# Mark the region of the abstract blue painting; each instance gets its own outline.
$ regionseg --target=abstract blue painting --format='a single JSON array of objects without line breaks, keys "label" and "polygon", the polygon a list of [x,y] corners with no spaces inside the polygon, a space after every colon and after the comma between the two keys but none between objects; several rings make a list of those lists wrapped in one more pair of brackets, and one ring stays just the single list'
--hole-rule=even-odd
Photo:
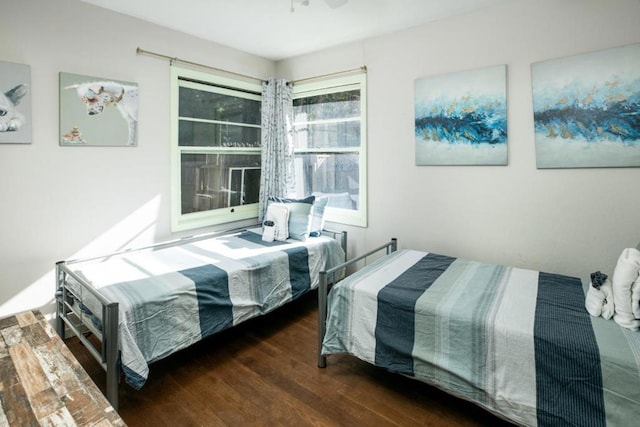
[{"label": "abstract blue painting", "polygon": [[626,167],[640,166],[640,43],[591,53],[534,63],[532,67],[532,85],[537,168]]},{"label": "abstract blue painting", "polygon": [[415,81],[415,153],[416,165],[507,165],[507,118],[506,95],[506,64],[480,69],[422,78]]}]

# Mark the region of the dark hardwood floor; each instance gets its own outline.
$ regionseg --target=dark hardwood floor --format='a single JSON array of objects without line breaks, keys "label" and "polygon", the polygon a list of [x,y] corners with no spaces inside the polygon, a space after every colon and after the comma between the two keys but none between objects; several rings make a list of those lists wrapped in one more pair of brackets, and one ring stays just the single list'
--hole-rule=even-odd
[{"label": "dark hardwood floor", "polygon": [[[265,316],[250,321],[214,336],[151,365],[149,379],[139,392],[122,382],[119,391],[121,417],[131,426],[247,426],[251,425],[288,426],[505,426],[509,424],[472,404],[456,398],[426,384],[377,368],[350,356],[329,356],[327,369],[317,369],[316,359],[317,321],[316,293],[314,292]],[[100,388],[104,391],[105,379],[104,372],[77,339],[73,338],[66,341],[74,354]]]}]

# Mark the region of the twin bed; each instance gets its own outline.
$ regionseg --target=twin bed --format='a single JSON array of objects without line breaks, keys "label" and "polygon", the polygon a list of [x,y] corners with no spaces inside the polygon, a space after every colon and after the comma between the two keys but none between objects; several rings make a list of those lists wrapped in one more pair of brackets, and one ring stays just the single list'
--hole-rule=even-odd
[{"label": "twin bed", "polygon": [[[505,266],[494,265],[412,250],[398,250],[394,240],[346,263],[321,273],[319,293],[319,332],[318,367],[325,367],[330,354],[348,354],[375,365],[428,383],[459,397],[473,402],[501,417],[520,425],[539,425],[614,426],[637,425],[640,414],[640,333],[618,326],[613,320],[591,317],[585,309],[585,295],[589,285],[577,278]],[[350,266],[376,255],[376,260],[340,281],[335,277]],[[337,282],[331,289],[327,299],[328,284]]]},{"label": "twin bed", "polygon": [[[120,376],[136,389],[142,387],[149,373],[148,365],[217,332],[266,313],[318,287],[318,367],[327,367],[327,356],[346,353],[377,366],[420,380],[481,406],[499,416],[520,425],[547,425],[614,426],[635,424],[640,417],[640,333],[622,328],[612,321],[590,316],[585,309],[585,297],[589,284],[577,278],[500,265],[494,265],[412,250],[398,250],[395,239],[354,259],[345,262],[346,233],[295,240],[263,242],[260,228],[219,235],[207,235],[93,259],[57,263],[57,331],[64,339],[66,328],[74,332],[107,371],[106,396],[116,409]],[[347,275],[364,261],[376,258],[367,266]],[[88,330],[98,339],[98,345],[84,336]]]},{"label": "twin bed", "polygon": [[[56,304],[57,308],[56,327],[58,334],[64,339],[67,327],[79,338],[106,371],[106,396],[116,409],[118,404],[118,385],[121,374],[129,385],[137,389],[143,386],[149,374],[149,364],[163,358],[208,336],[252,318],[269,312],[317,287],[320,271],[344,262],[346,250],[346,233],[329,232],[303,240],[263,242],[261,228],[204,235],[92,259],[57,262]],[[98,341],[86,338],[87,332],[91,333]]]}]

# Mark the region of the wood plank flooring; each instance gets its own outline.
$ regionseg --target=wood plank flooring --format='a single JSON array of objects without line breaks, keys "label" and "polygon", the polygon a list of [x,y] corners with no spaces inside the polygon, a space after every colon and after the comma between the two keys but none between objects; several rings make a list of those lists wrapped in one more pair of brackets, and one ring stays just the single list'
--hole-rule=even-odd
[{"label": "wood plank flooring", "polygon": [[0,320],[0,426],[75,426],[92,425],[104,427],[111,426],[123,426],[124,422],[116,413],[44,317],[40,312],[26,311]]},{"label": "wood plank flooring", "polygon": [[[426,384],[384,371],[349,356],[329,356],[327,369],[318,369],[316,363],[317,317],[316,296],[315,291],[271,313],[211,337],[150,366],[149,380],[139,392],[122,382],[119,389],[120,415],[129,426],[411,426],[505,426],[509,424],[472,404],[455,398]],[[100,388],[104,391],[106,375],[76,338],[66,340],[71,350]]]}]

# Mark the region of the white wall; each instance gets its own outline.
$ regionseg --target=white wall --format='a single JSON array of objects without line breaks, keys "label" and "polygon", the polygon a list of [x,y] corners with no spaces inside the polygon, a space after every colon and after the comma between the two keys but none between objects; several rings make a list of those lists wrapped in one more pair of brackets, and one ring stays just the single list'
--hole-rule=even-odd
[{"label": "white wall", "polygon": [[[55,261],[136,246],[170,238],[169,197],[169,66],[163,61],[134,54],[137,47],[258,77],[276,75],[296,79],[367,65],[369,88],[369,228],[349,228],[352,255],[395,235],[401,246],[582,276],[596,270],[610,272],[622,248],[635,245],[640,238],[640,169],[536,170],[531,101],[530,68],[531,62],[640,42],[640,2],[636,0],[549,0],[523,1],[282,62],[278,64],[72,0],[23,0],[3,3],[0,13],[0,60],[31,65],[34,143],[27,145],[0,145],[0,222],[2,241],[0,248],[0,316],[38,306],[50,312],[54,286],[53,270]],[[508,65],[509,166],[503,167],[416,167],[413,162],[413,83],[416,78],[498,64]],[[139,137],[137,148],[60,147],[58,143],[58,72],[66,72],[137,82],[140,90]]]},{"label": "white wall", "polygon": [[[622,249],[637,244],[640,239],[640,168],[626,168],[536,170],[530,68],[533,62],[640,42],[640,2],[636,0],[538,0],[519,1],[358,43],[351,44],[278,63],[278,75],[295,79],[366,65],[368,69],[369,228],[365,229],[351,228],[350,244],[357,253],[392,236],[398,237],[400,246],[584,277],[597,269],[610,274]],[[507,64],[509,155],[509,166],[415,167],[413,127],[414,80],[422,77],[498,65]]]},{"label": "white wall", "polygon": [[[0,237],[0,316],[43,305],[43,312],[51,311],[54,291],[54,263],[59,260],[105,253],[122,248],[143,245],[170,237],[169,197],[170,193],[170,135],[169,110],[170,70],[168,62],[135,54],[136,47],[185,59],[252,76],[265,77],[274,75],[276,66],[273,62],[95,7],[76,0],[5,0],[0,8],[0,60],[31,65],[31,80],[33,143],[28,145],[0,145]],[[138,83],[140,92],[138,147],[60,147],[58,141],[58,81],[59,71]]]}]

